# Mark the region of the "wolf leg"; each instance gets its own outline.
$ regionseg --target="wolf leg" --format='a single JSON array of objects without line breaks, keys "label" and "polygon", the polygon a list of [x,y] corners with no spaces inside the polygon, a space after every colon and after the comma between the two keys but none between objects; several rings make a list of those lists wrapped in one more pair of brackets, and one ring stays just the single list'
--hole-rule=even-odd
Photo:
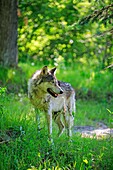
[{"label": "wolf leg", "polygon": [[64,131],[65,129],[65,127],[61,119],[61,113],[55,112],[54,113],[53,118],[55,122],[58,126],[59,130],[58,135],[60,137]]},{"label": "wolf leg", "polygon": [[36,120],[37,126],[37,130],[40,131],[40,112],[38,108],[35,108]]},{"label": "wolf leg", "polygon": [[65,107],[64,114],[63,112],[65,126],[67,131],[67,134],[70,138],[72,135],[72,127],[74,124],[74,119],[73,115],[74,115],[76,109],[75,106],[75,94],[74,94],[70,97],[70,101],[65,105],[68,107]]},{"label": "wolf leg", "polygon": [[67,131],[67,134],[70,138],[72,135],[72,131],[73,121],[74,119],[72,115],[71,115],[67,112],[63,114],[64,119],[64,123]]},{"label": "wolf leg", "polygon": [[49,111],[45,113],[47,122],[48,130],[49,140],[52,141],[52,113],[49,109]]}]

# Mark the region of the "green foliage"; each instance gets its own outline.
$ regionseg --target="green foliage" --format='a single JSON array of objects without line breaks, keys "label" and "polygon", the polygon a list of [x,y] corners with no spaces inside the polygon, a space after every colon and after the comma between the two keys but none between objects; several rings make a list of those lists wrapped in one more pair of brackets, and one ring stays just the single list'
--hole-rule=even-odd
[{"label": "green foliage", "polygon": [[79,63],[76,63],[74,66],[61,68],[62,69],[58,69],[57,75],[58,79],[68,82],[70,82],[74,88],[75,89],[77,98],[94,99],[98,101],[112,101],[113,96],[112,95],[113,86],[112,83],[113,79],[112,72],[109,72],[109,70],[101,70],[94,67],[90,61],[87,65],[87,61],[85,64],[85,60],[83,60]]},{"label": "green foliage", "polygon": [[[113,82],[112,84],[113,79],[112,72],[107,69],[101,69],[96,67],[98,66],[93,66],[94,62],[89,60],[87,64],[87,59],[83,58],[85,59],[80,59],[80,61],[75,64],[71,64],[71,66],[64,66],[62,62],[59,62],[59,65],[57,69],[56,76],[59,80],[71,83],[74,88],[76,92],[76,96],[77,98],[86,99],[94,99],[98,101],[107,101],[111,102],[113,101],[113,97],[112,93],[113,89]],[[36,70],[40,69],[44,66],[40,65],[36,65],[36,64],[32,62],[30,63],[19,63],[19,68],[17,69],[13,69],[5,68],[1,67],[0,76],[0,86],[2,87],[6,87],[8,93],[23,93],[23,92],[27,93],[27,84],[28,80]],[[50,68],[53,67],[50,64]]]},{"label": "green foliage", "polygon": [[6,90],[5,86],[4,88],[1,88],[0,86],[0,96],[3,96],[5,94]]},{"label": "green foliage", "polygon": [[87,23],[90,22],[95,22],[100,21],[100,22],[105,24],[106,26],[107,22],[110,24],[112,23],[112,19],[113,15],[112,12],[113,4],[109,4],[111,5],[105,6],[101,9],[100,10],[96,10],[90,15],[85,18],[84,18],[78,23],[82,25]]},{"label": "green foliage", "polygon": [[[55,0],[54,2],[50,0],[38,1],[33,0],[29,0],[25,1],[19,0],[19,7],[18,11],[19,21],[18,33],[19,33],[18,39],[19,55],[19,60],[25,62],[30,60],[36,63],[50,64],[59,65],[59,62],[61,62],[65,65],[70,65],[75,62],[80,58],[93,59],[99,62],[101,67],[109,66],[113,60],[111,56],[113,51],[112,30],[112,5],[110,0],[98,1],[92,0],[94,1],[84,0],[80,1],[76,0],[73,1],[69,0]],[[88,23],[92,18],[93,23],[84,25],[81,25],[81,23]]]},{"label": "green foliage", "polygon": [[[4,67],[0,66],[0,87],[6,87],[8,89],[6,90],[9,94],[9,92],[14,93],[22,92],[26,92],[27,88],[27,86],[28,76],[27,78],[28,73],[24,71],[28,71],[24,69],[22,70],[20,67],[16,68],[12,68]],[[2,89],[3,92],[3,88]]]}]

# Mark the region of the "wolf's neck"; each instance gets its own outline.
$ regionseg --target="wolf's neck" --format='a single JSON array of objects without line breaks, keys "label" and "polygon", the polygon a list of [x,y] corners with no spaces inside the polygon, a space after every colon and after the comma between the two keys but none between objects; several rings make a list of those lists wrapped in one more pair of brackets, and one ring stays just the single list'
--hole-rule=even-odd
[{"label": "wolf's neck", "polygon": [[33,89],[33,93],[35,93],[35,95],[39,98],[43,98],[47,96],[47,92],[44,90],[45,89],[39,86],[38,87]]}]

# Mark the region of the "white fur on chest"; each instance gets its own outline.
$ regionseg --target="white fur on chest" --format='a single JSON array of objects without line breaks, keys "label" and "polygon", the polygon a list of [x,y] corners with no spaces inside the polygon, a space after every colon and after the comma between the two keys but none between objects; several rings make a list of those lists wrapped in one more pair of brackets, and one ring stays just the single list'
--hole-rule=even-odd
[{"label": "white fur on chest", "polygon": [[62,110],[63,109],[64,111],[65,105],[65,100],[63,96],[61,95],[61,96],[56,97],[58,98],[54,98],[52,97],[50,101],[50,106],[53,112],[57,112]]}]

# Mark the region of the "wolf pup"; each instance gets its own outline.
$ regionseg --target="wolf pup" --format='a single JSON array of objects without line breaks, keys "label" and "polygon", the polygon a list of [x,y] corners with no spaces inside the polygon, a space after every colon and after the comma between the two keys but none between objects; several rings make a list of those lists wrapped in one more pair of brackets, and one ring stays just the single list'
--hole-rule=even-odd
[{"label": "wolf pup", "polygon": [[[60,81],[57,80],[55,76],[56,68],[50,69],[49,71],[47,66],[45,66],[40,70],[36,71],[31,78],[28,83],[28,96],[31,102],[34,106],[36,110],[37,111],[41,110],[40,111],[44,112],[47,120],[47,123],[49,136],[50,140],[52,136],[52,118],[58,126],[59,130],[58,135],[59,136],[62,134],[65,129],[67,129],[67,133],[69,137],[72,136],[72,132],[71,129],[73,125],[74,118],[72,113],[75,112],[75,94],[74,90],[70,84]],[[38,118],[38,113],[37,116]]]}]

